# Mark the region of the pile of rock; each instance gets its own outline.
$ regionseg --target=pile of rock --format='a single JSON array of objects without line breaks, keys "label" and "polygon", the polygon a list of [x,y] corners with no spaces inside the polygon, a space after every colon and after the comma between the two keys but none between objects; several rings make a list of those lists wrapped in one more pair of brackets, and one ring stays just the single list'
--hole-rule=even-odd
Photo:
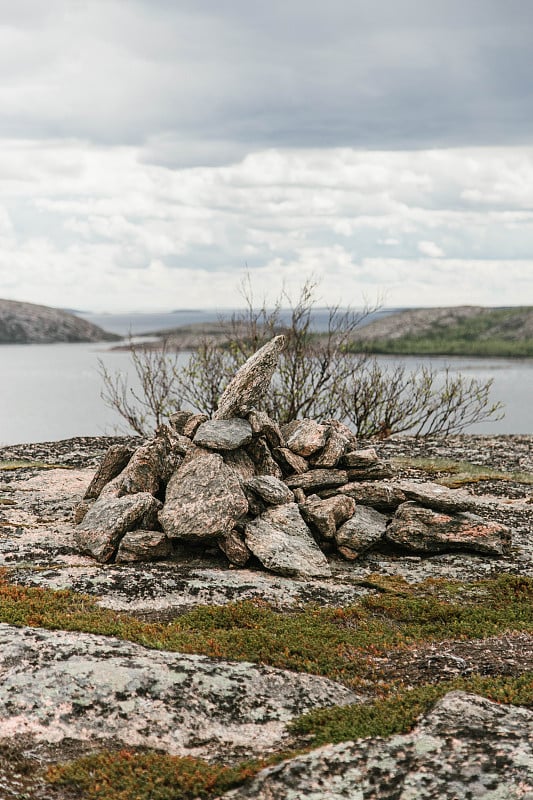
[{"label": "pile of rock", "polygon": [[213,419],[187,411],[177,412],[152,440],[134,450],[118,444],[109,449],[76,512],[76,542],[81,551],[102,562],[148,560],[172,556],[183,546],[215,542],[233,565],[244,566],[252,556],[268,569],[279,574],[303,578],[331,576],[326,553],[337,552],[351,561],[381,541],[411,552],[430,553],[467,549],[499,556],[510,546],[510,531],[503,525],[488,522],[470,512],[473,500],[466,493],[431,484],[420,485],[391,480],[393,471],[388,463],[381,461],[373,448],[359,449],[354,433],[340,421],[297,420],[281,427],[257,407],[268,388],[285,340],[280,335],[263,347],[240,369],[224,393]]}]

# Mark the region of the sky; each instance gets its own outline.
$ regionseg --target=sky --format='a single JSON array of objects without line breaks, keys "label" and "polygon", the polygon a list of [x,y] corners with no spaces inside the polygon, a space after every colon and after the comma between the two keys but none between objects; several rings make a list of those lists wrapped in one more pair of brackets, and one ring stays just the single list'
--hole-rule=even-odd
[{"label": "sky", "polygon": [[317,300],[323,304],[408,306],[533,304],[533,1],[513,0],[268,0],[0,0],[0,297],[96,312],[238,307],[243,276],[248,275],[256,297],[272,303],[283,291],[294,298],[306,278],[317,282]]}]

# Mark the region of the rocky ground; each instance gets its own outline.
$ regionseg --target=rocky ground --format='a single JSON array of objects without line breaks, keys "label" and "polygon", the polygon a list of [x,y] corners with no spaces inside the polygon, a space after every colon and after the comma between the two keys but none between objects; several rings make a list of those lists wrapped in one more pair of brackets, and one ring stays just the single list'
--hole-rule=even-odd
[{"label": "rocky ground", "polygon": [[[323,607],[344,608],[381,591],[380,578],[403,578],[413,586],[428,578],[457,579],[468,582],[505,573],[533,577],[533,554],[531,549],[533,436],[461,436],[430,442],[401,438],[373,444],[380,458],[392,460],[397,473],[381,485],[459,479],[481,518],[511,527],[512,548],[499,556],[460,552],[427,556],[385,547],[371,548],[354,561],[329,554],[332,577],[297,579],[267,572],[255,561],[245,568],[230,567],[222,551],[207,542],[154,563],[102,564],[78,551],[72,515],[110,444],[141,445],[141,439],[80,438],[59,442],[14,446],[0,450],[0,564],[9,585],[71,590],[93,597],[101,609],[127,613],[136,619],[164,624],[197,607],[252,599],[291,615],[311,602]],[[156,651],[118,639],[73,631],[54,631],[0,624],[0,797],[62,798],[83,796],[42,783],[42,766],[106,747],[130,746],[229,760],[286,749],[292,741],[285,724],[313,708],[368,701],[365,696],[326,678],[217,658]],[[464,693],[449,695],[407,735],[333,745],[270,768],[227,798],[388,798],[533,797],[533,714],[525,709],[498,705]],[[468,642],[450,638],[375,657],[382,677],[419,685],[462,675],[520,675],[533,670],[533,635],[513,631]],[[465,476],[464,462],[476,468]]]}]

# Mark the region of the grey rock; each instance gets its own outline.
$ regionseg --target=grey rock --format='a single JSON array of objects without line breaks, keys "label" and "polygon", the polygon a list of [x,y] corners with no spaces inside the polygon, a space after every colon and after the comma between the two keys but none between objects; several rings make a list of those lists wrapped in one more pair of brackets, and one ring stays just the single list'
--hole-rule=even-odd
[{"label": "grey rock", "polygon": [[364,483],[358,482],[349,482],[335,491],[352,497],[358,503],[373,507],[378,510],[385,511],[395,510],[399,506],[406,501],[406,495],[401,491],[397,485],[381,482],[375,482],[369,481]]},{"label": "grey rock", "polygon": [[184,435],[184,428],[186,424],[195,414],[191,411],[183,410],[179,410],[171,415],[168,420],[170,427],[178,434]]},{"label": "grey rock", "polygon": [[222,796],[224,800],[298,800],[372,800],[376,798],[410,800],[457,800],[461,798],[505,800],[527,796],[533,779],[533,712],[527,709],[496,704],[484,698],[462,692],[451,692],[445,696],[411,733],[382,739],[367,739],[327,746],[261,771],[253,781]]},{"label": "grey rock", "polygon": [[279,426],[274,420],[272,420],[266,412],[253,409],[248,416],[254,435],[264,436],[269,444],[272,448],[279,447],[284,447],[286,443]]},{"label": "grey rock", "polygon": [[218,537],[230,531],[234,526],[236,521],[248,511],[248,504],[242,490],[237,476],[224,462],[220,454],[203,454],[180,466],[168,483],[165,504],[159,515],[160,523],[169,538],[190,541],[196,541]]},{"label": "grey rock", "polygon": [[199,656],[158,651],[108,637],[80,633],[23,628],[0,624],[0,740],[20,734],[31,737],[36,742],[89,741],[106,743],[111,739],[128,746],[153,748],[173,754],[232,758],[264,752],[283,745],[286,738],[285,725],[294,717],[314,708],[357,701],[358,697],[342,686],[326,679],[242,662],[231,662]]},{"label": "grey rock", "polygon": [[398,508],[393,519],[386,532],[386,540],[414,552],[433,554],[461,550],[467,550],[484,554],[500,556],[507,552],[511,544],[511,532],[507,527],[499,523],[486,521],[478,515],[467,513],[448,514],[417,506],[413,501],[408,501]]},{"label": "grey rock", "polygon": [[193,440],[196,445],[210,449],[216,450],[229,451],[235,450],[252,441],[252,429],[250,423],[244,419],[236,418],[229,419],[218,419],[205,421],[198,427]]},{"label": "grey rock", "polygon": [[332,574],[327,561],[311,534],[300,514],[298,507],[294,502],[269,509],[260,516],[245,525],[245,541],[250,550],[266,568],[281,575],[291,576],[299,578],[328,577]]},{"label": "grey rock", "polygon": [[309,464],[304,458],[295,454],[289,449],[285,447],[279,447],[274,449],[273,453],[276,460],[281,465],[282,469],[285,474],[300,474],[309,471]]},{"label": "grey rock", "polygon": [[393,477],[395,473],[392,465],[384,461],[379,460],[375,463],[365,466],[350,468],[347,469],[349,481],[354,481],[358,480],[363,481],[384,479]]},{"label": "grey rock", "polygon": [[187,437],[191,439],[193,438],[199,426],[203,423],[208,420],[208,416],[204,414],[192,414],[188,419],[184,421],[183,425],[182,434]]},{"label": "grey rock", "polygon": [[305,491],[316,491],[327,488],[342,486],[348,482],[348,475],[345,470],[327,469],[315,469],[302,474],[290,476],[285,479],[286,484],[292,489],[301,488]]},{"label": "grey rock", "polygon": [[348,440],[345,435],[341,432],[333,425],[327,426],[328,432],[326,444],[320,453],[314,456],[310,459],[312,465],[317,468],[332,468],[336,467],[343,457],[348,444]]},{"label": "grey rock", "polygon": [[84,499],[97,499],[105,485],[122,472],[130,460],[133,453],[133,449],[127,445],[117,444],[110,447],[105,454],[91,482],[84,495]]},{"label": "grey rock", "polygon": [[136,527],[141,528],[153,528],[157,523],[157,513],[162,504],[149,493],[145,492],[132,495],[126,495],[120,498],[114,497],[100,497],[88,511],[80,525],[76,528],[74,534],[75,540],[80,550],[102,562],[108,561],[113,557],[121,539],[126,532]]},{"label": "grey rock", "polygon": [[350,497],[343,495],[337,495],[329,499],[309,498],[305,503],[300,506],[300,511],[305,521],[314,528],[325,538],[333,538],[338,526],[346,522],[355,513],[355,501]]},{"label": "grey rock", "polygon": [[389,518],[372,508],[358,505],[353,516],[336,531],[335,538],[339,551],[349,560],[355,559],[382,539],[385,534]]},{"label": "grey rock", "polygon": [[325,446],[327,438],[328,428],[312,419],[304,419],[298,421],[294,429],[286,438],[287,446],[293,453],[303,457],[308,457]]},{"label": "grey rock", "polygon": [[366,448],[368,449],[354,450],[346,453],[343,459],[343,466],[353,468],[365,468],[373,466],[379,462],[379,458],[375,449],[373,448]]},{"label": "grey rock", "polygon": [[221,396],[215,416],[216,420],[234,417],[245,417],[255,406],[259,406],[269,386],[278,363],[279,357],[285,346],[285,337],[281,335],[275,337],[248,359],[235,375]]},{"label": "grey rock", "polygon": [[74,524],[78,525],[82,522],[87,513],[94,503],[94,500],[83,500],[76,504],[74,509],[73,518]]},{"label": "grey rock", "polygon": [[236,450],[232,451],[224,451],[223,456],[224,462],[236,473],[241,481],[245,482],[255,476],[256,472],[254,463],[248,454],[242,450]]},{"label": "grey rock", "polygon": [[153,495],[157,494],[165,477],[166,469],[165,461],[168,454],[166,442],[162,438],[156,437],[146,444],[136,449],[126,467],[120,474],[117,485],[118,496],[134,494],[140,492],[148,492]]},{"label": "grey rock", "polygon": [[475,500],[465,490],[452,489],[433,482],[417,483],[410,481],[400,481],[395,484],[405,495],[408,499],[414,501],[420,505],[440,511],[449,513],[465,511],[475,507]]},{"label": "grey rock", "polygon": [[163,532],[151,530],[134,530],[125,533],[119,545],[115,561],[118,563],[125,563],[151,561],[167,558],[172,554],[172,545]]},{"label": "grey rock", "polygon": [[270,475],[281,479],[283,474],[281,469],[275,460],[269,447],[267,441],[262,436],[253,440],[247,447],[247,452],[251,458],[255,466],[255,470],[258,475]]},{"label": "grey rock", "polygon": [[242,568],[249,560],[251,556],[251,552],[246,545],[244,538],[238,531],[232,530],[218,538],[217,542],[221,550],[226,556],[231,564]]},{"label": "grey rock", "polygon": [[290,502],[294,502],[294,496],[292,492],[283,481],[273,476],[256,476],[246,482],[246,488],[250,489],[268,504],[277,505]]}]

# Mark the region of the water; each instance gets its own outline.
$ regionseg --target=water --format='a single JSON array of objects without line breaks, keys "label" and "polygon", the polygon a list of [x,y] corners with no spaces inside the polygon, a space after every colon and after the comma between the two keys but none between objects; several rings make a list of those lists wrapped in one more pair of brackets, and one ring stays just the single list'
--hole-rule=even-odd
[{"label": "water", "polygon": [[[54,440],[78,436],[92,436],[128,432],[119,414],[106,406],[100,396],[102,384],[98,369],[98,359],[102,359],[109,371],[123,371],[132,377],[131,384],[135,386],[129,353],[111,350],[112,345],[106,344],[0,345],[0,374],[2,378],[0,394],[0,445]],[[408,357],[401,360],[414,369],[421,361],[443,371],[447,364],[453,369],[480,380],[495,379],[491,399],[506,403],[506,417],[498,422],[486,422],[468,429],[474,433],[533,433],[533,360],[454,358],[421,359],[416,357]],[[125,315],[105,316],[111,324],[102,323],[108,329],[123,333],[131,329],[133,333],[158,329],[184,323],[168,322],[170,315],[135,315],[134,319]],[[215,311],[207,320],[208,313],[175,312],[190,322],[218,319]],[[393,365],[398,359],[382,356],[381,361],[386,365]]]}]

